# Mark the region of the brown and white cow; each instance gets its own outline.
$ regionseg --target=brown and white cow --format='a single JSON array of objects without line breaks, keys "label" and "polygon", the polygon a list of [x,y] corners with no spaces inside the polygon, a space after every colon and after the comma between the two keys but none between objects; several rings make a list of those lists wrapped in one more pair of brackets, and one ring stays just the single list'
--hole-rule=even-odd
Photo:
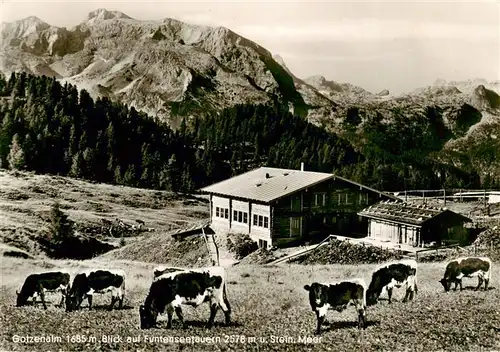
[{"label": "brown and white cow", "polygon": [[141,329],[147,329],[155,327],[158,315],[167,311],[168,319],[167,328],[171,328],[173,312],[175,311],[184,328],[187,328],[183,318],[181,306],[187,305],[196,307],[207,301],[210,305],[210,316],[207,324],[207,328],[212,328],[216,314],[219,307],[224,311],[226,325],[230,325],[230,318],[231,310],[226,293],[226,276],[224,267],[211,267],[209,268],[191,269],[177,270],[180,268],[172,268],[162,275],[157,276],[153,281],[148,294],[143,305],[139,307]]},{"label": "brown and white cow", "polygon": [[118,269],[113,270],[103,269],[97,269],[93,270],[88,270],[78,274],[74,277],[73,282],[66,298],[66,311],[71,311],[79,309],[84,298],[87,298],[89,310],[92,310],[92,302],[93,294],[97,293],[102,294],[110,292],[112,297],[111,303],[108,309],[111,310],[116,302],[119,301],[119,308],[123,307],[122,306],[125,293],[125,271]]},{"label": "brown and white cow", "polygon": [[367,304],[371,306],[377,303],[380,296],[384,289],[386,290],[388,295],[388,302],[392,303],[392,295],[394,287],[399,288],[405,285],[406,293],[403,302],[409,300],[413,300],[414,296],[418,291],[417,284],[417,262],[412,259],[387,263],[379,267],[373,271],[371,281],[367,291]]},{"label": "brown and white cow", "polygon": [[366,327],[366,290],[365,282],[361,279],[352,279],[334,283],[320,283],[314,282],[310,285],[305,285],[304,289],[309,292],[309,302],[312,310],[316,313],[317,319],[317,323],[316,334],[320,334],[322,325],[326,314],[328,310],[333,309],[340,312],[346,309],[349,304],[354,304],[358,313],[358,329]]},{"label": "brown and white cow", "polygon": [[45,298],[45,292],[50,291],[54,292],[59,291],[63,294],[59,305],[62,306],[64,302],[65,296],[69,286],[70,280],[70,274],[63,270],[59,271],[53,271],[34,274],[29,275],[25,280],[20,292],[16,292],[17,298],[16,306],[19,307],[26,305],[29,298],[33,296],[33,303],[36,299],[36,296],[40,296],[44,309],[47,309]]},{"label": "brown and white cow", "polygon": [[443,286],[447,293],[451,288],[452,283],[455,283],[455,292],[458,284],[460,286],[460,290],[463,290],[462,283],[462,278],[466,277],[470,278],[476,276],[478,277],[478,285],[475,290],[479,290],[484,280],[484,289],[487,290],[491,274],[492,263],[490,259],[486,257],[462,257],[451,261],[447,264],[443,278],[439,281]]}]

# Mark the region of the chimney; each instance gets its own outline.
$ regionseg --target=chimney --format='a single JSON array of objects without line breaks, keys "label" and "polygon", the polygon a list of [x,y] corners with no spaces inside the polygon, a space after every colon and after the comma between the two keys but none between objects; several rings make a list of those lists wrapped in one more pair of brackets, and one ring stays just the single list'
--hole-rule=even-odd
[{"label": "chimney", "polygon": [[304,162],[301,162],[301,171],[304,171]]}]

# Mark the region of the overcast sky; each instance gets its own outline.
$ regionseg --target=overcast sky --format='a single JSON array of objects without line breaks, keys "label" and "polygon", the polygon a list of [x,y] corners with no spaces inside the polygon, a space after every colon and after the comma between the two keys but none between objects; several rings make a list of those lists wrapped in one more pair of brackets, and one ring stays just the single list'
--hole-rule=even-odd
[{"label": "overcast sky", "polygon": [[193,1],[180,2],[168,1],[146,2],[112,2],[92,1],[80,2],[68,0],[52,1],[34,1],[0,0],[0,20],[9,22],[34,15],[53,25],[71,27],[83,21],[89,12],[98,8],[121,11],[134,18],[142,20],[154,20],[169,17],[195,24],[216,25],[224,26],[260,44],[275,54],[279,54],[295,75],[302,78],[318,74],[324,75],[327,79],[356,84],[375,93],[386,88],[396,93],[410,91],[416,88],[431,84],[437,79],[458,80],[481,78],[492,80],[500,80],[500,2],[495,0],[480,0],[464,2],[398,1],[307,1]]}]

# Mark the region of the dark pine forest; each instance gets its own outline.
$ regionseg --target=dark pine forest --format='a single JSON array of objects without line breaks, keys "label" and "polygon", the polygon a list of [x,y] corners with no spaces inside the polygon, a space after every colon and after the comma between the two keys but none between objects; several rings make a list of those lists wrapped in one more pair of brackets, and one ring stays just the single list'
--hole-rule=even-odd
[{"label": "dark pine forest", "polygon": [[303,161],[308,170],[333,172],[370,186],[386,190],[452,187],[481,187],[477,173],[436,163],[429,157],[437,147],[436,134],[419,130],[419,125],[406,125],[387,127],[375,121],[366,125],[363,147],[356,147],[348,140],[291,114],[287,107],[277,102],[267,105],[242,105],[182,121],[180,128],[174,131],[164,123],[133,108],[104,98],[93,100],[87,92],[69,84],[61,85],[55,78],[41,77],[20,73],[11,75],[8,80],[0,77],[0,167],[49,174],[65,175],[100,182],[149,188],[188,192],[262,165],[286,168],[298,168]]}]

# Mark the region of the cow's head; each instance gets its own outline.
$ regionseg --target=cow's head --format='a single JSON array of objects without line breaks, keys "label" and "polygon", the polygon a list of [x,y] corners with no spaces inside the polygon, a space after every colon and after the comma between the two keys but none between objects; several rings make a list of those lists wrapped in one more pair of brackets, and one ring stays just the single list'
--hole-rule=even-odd
[{"label": "cow's head", "polygon": [[22,292],[16,291],[17,300],[16,301],[16,306],[19,307],[26,305],[28,298],[26,294],[21,291]]},{"label": "cow's head", "polygon": [[213,275],[215,276],[210,276],[208,280],[208,285],[209,287],[220,288],[222,283],[222,277],[217,275]]},{"label": "cow's head", "polygon": [[309,292],[309,299],[312,311],[314,311],[318,308],[322,307],[328,300],[328,287],[324,285],[317,283],[313,283],[310,285],[304,285],[304,289]]},{"label": "cow's head", "polygon": [[442,284],[446,292],[448,292],[450,290],[451,282],[447,280],[444,278],[442,278],[439,282]]},{"label": "cow's head", "polygon": [[374,290],[368,289],[366,292],[366,302],[367,306],[371,306],[376,304],[378,302],[378,298],[380,295]]},{"label": "cow's head", "polygon": [[139,308],[140,318],[140,328],[143,329],[147,329],[151,328],[155,326],[158,314],[157,310],[155,309],[150,305],[147,309],[145,305],[141,305]]},{"label": "cow's head", "polygon": [[79,300],[78,297],[78,295],[71,294],[70,292],[66,292],[65,297],[66,308],[66,312],[70,312],[76,310],[79,302],[83,300],[83,298]]}]

